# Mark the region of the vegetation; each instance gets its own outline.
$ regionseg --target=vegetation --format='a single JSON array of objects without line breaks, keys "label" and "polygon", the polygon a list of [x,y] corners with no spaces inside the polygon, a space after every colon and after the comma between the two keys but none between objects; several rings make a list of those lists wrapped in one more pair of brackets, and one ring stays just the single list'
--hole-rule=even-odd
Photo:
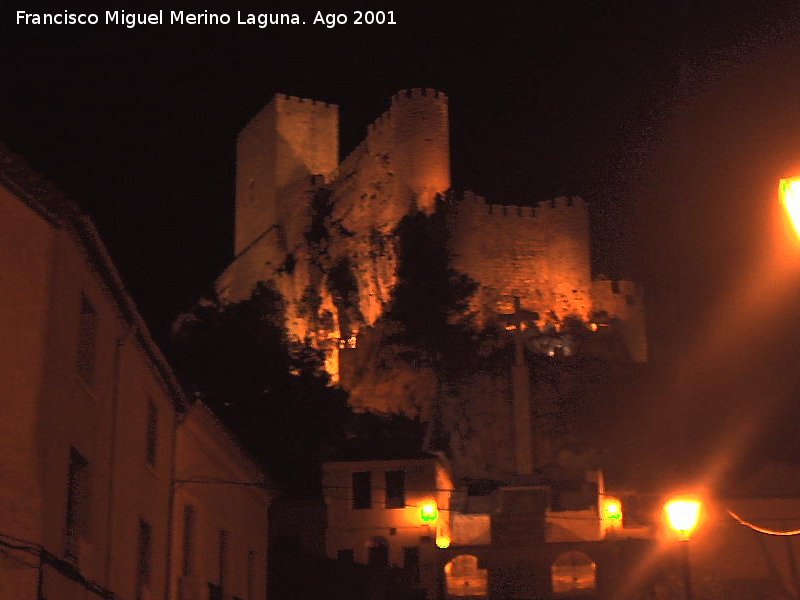
[{"label": "vegetation", "polygon": [[180,320],[173,337],[173,361],[180,376],[192,392],[211,408],[224,423],[237,433],[245,447],[261,460],[272,476],[282,483],[308,482],[317,480],[318,465],[341,444],[351,415],[344,391],[330,386],[320,353],[303,344],[289,340],[283,321],[283,305],[280,295],[270,286],[261,283],[249,300],[222,306],[217,298],[202,302]]}]

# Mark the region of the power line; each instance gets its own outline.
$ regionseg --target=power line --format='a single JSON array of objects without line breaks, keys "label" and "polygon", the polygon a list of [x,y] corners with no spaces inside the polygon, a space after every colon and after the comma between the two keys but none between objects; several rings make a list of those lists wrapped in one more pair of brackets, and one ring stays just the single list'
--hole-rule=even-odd
[{"label": "power line", "polygon": [[783,531],[765,528],[745,520],[730,509],[726,509],[727,513],[732,517],[740,524],[753,530],[759,533],[775,536],[795,536],[800,535],[800,529],[789,530]]}]

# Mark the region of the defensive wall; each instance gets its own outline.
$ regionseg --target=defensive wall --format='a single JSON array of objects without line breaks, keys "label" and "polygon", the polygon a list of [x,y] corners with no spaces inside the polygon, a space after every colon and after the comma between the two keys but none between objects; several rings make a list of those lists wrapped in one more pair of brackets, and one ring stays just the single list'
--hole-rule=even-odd
[{"label": "defensive wall", "polygon": [[489,204],[480,196],[467,192],[460,201],[456,201],[450,221],[450,250],[455,268],[467,274],[481,285],[477,308],[483,316],[506,311],[514,298],[518,297],[523,308],[539,313],[542,321],[558,321],[571,314],[587,321],[591,311],[589,233],[588,213],[581,197],[561,197],[529,207]]},{"label": "defensive wall", "polygon": [[[236,301],[247,297],[258,281],[273,281],[287,302],[287,327],[298,339],[307,339],[328,351],[330,372],[338,373],[338,347],[350,342],[359,329],[371,325],[382,315],[396,283],[397,261],[396,227],[404,216],[419,211],[431,214],[437,196],[451,189],[448,97],[437,90],[416,88],[393,95],[389,108],[367,127],[364,139],[342,162],[338,161],[338,109],[336,105],[278,94],[239,134],[237,152],[235,260],[216,283],[223,300]],[[528,206],[491,204],[469,191],[450,204],[448,244],[453,266],[480,283],[473,305],[483,323],[497,312],[511,312],[516,297],[524,309],[539,313],[541,323],[558,324],[571,315],[587,321],[599,312],[625,326],[632,357],[642,361],[646,356],[641,290],[631,282],[591,281],[588,219],[585,203],[579,196],[562,197]],[[356,288],[354,303],[346,308],[331,279],[332,271],[344,264]],[[310,240],[308,235],[317,207],[312,204],[321,192],[325,195],[324,240]]]}]

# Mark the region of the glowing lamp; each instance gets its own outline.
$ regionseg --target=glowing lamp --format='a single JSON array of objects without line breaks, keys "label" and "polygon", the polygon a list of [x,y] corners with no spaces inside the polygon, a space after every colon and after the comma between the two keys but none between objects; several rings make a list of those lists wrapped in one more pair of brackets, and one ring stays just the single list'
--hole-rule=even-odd
[{"label": "glowing lamp", "polygon": [[675,532],[678,540],[688,541],[699,523],[702,504],[699,500],[692,498],[675,498],[666,502],[664,506],[664,511],[667,523],[671,529]]},{"label": "glowing lamp", "polygon": [[781,179],[779,185],[779,195],[780,201],[789,218],[797,236],[800,238],[800,177],[789,178]]},{"label": "glowing lamp", "polygon": [[618,498],[607,496],[602,500],[601,513],[602,519],[610,526],[620,527],[622,523],[622,506],[621,502]]},{"label": "glowing lamp", "polygon": [[426,500],[420,506],[420,522],[427,524],[432,523],[436,521],[438,517],[438,508],[436,502],[433,500]]},{"label": "glowing lamp", "polygon": [[440,534],[436,536],[436,545],[438,548],[445,549],[449,547],[451,542],[450,537],[444,534]]}]

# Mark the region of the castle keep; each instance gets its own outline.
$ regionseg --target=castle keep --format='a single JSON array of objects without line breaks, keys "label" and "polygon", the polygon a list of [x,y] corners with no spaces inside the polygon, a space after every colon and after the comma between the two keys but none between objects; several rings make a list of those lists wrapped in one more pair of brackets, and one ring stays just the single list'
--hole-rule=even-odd
[{"label": "castle keep", "polygon": [[[374,324],[386,307],[398,277],[396,228],[403,217],[418,211],[429,214],[436,209],[436,198],[450,189],[448,99],[443,93],[428,89],[413,89],[395,94],[388,109],[368,127],[365,139],[339,163],[338,106],[279,94],[240,133],[237,146],[235,259],[217,281],[217,290],[223,302],[246,299],[259,281],[271,281],[286,300],[286,324],[291,334],[327,351],[327,368],[335,377],[339,371],[339,349],[356,345],[359,330]],[[537,326],[558,328],[565,318],[574,317],[586,323],[597,320],[618,325],[632,360],[644,361],[647,355],[641,290],[634,282],[591,279],[588,213],[581,197],[562,197],[525,207],[488,203],[478,195],[467,193],[452,200],[448,246],[453,266],[480,284],[473,301],[479,324],[489,322],[498,314],[514,312],[517,297],[521,308],[538,314]]]}]

